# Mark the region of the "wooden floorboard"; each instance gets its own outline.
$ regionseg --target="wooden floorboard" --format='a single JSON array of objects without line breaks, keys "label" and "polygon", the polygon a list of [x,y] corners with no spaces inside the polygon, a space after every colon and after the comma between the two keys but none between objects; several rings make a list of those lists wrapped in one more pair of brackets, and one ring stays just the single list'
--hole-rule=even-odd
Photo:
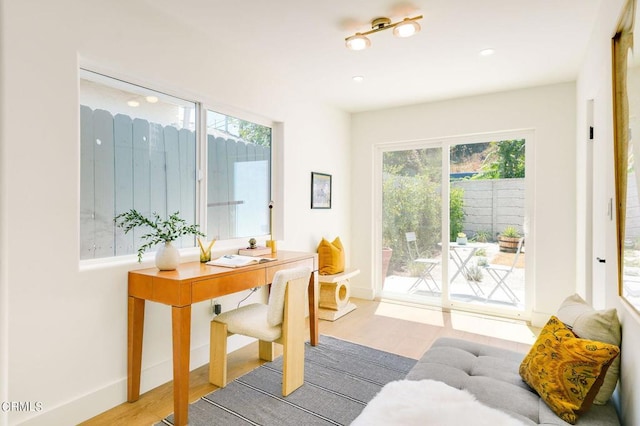
[{"label": "wooden floorboard", "polygon": [[[517,321],[489,317],[475,314],[445,311],[389,301],[372,301],[352,299],[358,309],[333,322],[320,320],[319,330],[321,334],[338,338],[418,360],[438,337],[456,337],[526,353],[533,342],[539,330]],[[86,426],[113,425],[151,425],[161,420],[173,411],[172,382],[168,382],[141,395],[136,403],[125,402],[83,423]],[[258,367],[262,362],[257,358],[258,344],[254,343],[230,354],[228,358],[228,381],[232,380]],[[208,364],[192,371],[190,375],[190,403],[218,388],[208,382]]]}]

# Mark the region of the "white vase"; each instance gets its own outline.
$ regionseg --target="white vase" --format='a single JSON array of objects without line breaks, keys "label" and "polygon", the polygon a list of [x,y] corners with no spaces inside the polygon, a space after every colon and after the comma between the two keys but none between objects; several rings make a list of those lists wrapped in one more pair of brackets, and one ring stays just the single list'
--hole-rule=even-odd
[{"label": "white vase", "polygon": [[165,242],[165,244],[159,246],[156,253],[155,262],[156,266],[159,270],[164,271],[175,270],[179,263],[179,258],[180,258],[178,249],[171,244],[171,242]]}]

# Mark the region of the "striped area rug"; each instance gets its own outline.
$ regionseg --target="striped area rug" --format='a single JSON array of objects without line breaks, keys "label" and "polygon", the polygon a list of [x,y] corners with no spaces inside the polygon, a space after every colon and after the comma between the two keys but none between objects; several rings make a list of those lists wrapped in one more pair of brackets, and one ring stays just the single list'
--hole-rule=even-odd
[{"label": "striped area rug", "polygon": [[[415,360],[326,336],[320,336],[319,345],[314,347],[307,344],[305,351],[305,384],[287,397],[281,395],[282,357],[265,364],[230,383],[223,389],[215,390],[189,406],[189,426],[212,425],[297,425],[348,425],[357,417],[366,405],[381,389],[388,382],[403,379],[416,362]],[[155,426],[173,425],[173,414]]]}]

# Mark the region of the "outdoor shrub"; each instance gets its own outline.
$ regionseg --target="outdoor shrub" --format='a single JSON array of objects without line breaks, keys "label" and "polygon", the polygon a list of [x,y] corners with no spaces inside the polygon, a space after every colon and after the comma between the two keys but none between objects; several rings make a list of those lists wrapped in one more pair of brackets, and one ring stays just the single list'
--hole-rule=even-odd
[{"label": "outdoor shrub", "polygon": [[472,241],[476,242],[485,243],[489,242],[491,238],[491,234],[490,231],[482,230],[478,230],[472,238]]},{"label": "outdoor shrub", "polygon": [[383,245],[393,249],[393,254],[390,265],[390,270],[398,270],[406,268],[411,259],[409,255],[405,233],[415,231],[421,256],[430,257],[439,250],[437,245],[441,239],[441,214],[441,199],[438,191],[439,185],[435,183],[427,176],[401,176],[385,172],[383,180]]},{"label": "outdoor shrub", "polygon": [[463,209],[464,205],[464,189],[457,187],[452,187],[450,190],[450,241],[455,241],[458,234],[463,230],[465,214]]}]

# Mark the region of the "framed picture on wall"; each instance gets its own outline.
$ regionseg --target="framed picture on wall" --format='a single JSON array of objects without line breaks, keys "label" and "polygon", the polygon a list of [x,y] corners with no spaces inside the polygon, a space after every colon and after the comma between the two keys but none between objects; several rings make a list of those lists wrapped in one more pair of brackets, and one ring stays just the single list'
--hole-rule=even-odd
[{"label": "framed picture on wall", "polygon": [[331,175],[321,173],[311,172],[311,209],[331,209],[331,204],[332,179]]}]

